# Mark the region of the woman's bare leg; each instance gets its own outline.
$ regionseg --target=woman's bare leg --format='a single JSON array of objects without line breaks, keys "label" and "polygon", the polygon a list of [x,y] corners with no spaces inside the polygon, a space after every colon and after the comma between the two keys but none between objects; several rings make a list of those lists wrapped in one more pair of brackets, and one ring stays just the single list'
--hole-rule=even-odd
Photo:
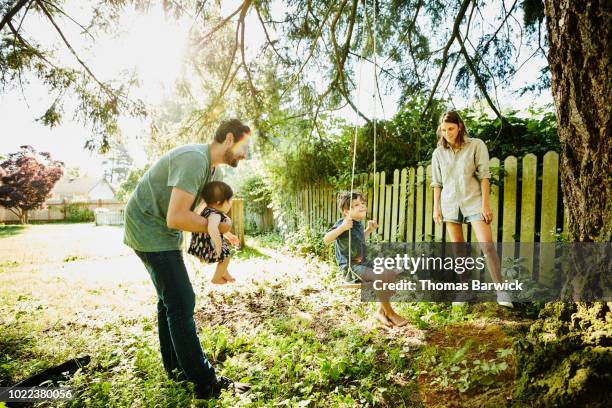
[{"label": "woman's bare leg", "polygon": [[[501,268],[501,264],[495,246],[492,241],[492,235],[491,226],[483,221],[472,221],[472,227],[480,244],[482,250],[486,258],[487,265],[491,275],[492,280],[497,283],[502,283]],[[506,307],[513,308],[513,305],[509,296],[506,292],[498,291],[497,294],[497,302],[501,305]]]},{"label": "woman's bare leg", "polygon": [[492,242],[492,233],[490,224],[480,220],[478,221],[473,221],[471,224],[484,255],[486,258],[487,265],[491,275],[492,280],[497,283],[502,282],[501,269],[500,261],[495,246]]}]

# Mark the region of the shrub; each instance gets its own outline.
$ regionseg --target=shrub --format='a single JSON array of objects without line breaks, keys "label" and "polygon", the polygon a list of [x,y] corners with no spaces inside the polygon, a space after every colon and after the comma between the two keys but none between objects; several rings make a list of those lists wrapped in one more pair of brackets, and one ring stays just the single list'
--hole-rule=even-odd
[{"label": "shrub", "polygon": [[86,205],[75,203],[71,203],[66,206],[66,215],[65,220],[71,222],[93,222],[95,218],[93,211],[89,209]]}]

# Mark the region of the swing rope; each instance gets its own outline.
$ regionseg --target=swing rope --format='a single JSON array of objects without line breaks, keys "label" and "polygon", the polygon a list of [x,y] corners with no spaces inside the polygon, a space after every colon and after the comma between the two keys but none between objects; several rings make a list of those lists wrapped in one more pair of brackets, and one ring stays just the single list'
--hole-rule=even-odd
[{"label": "swing rope", "polygon": [[[376,34],[376,23],[377,13],[375,0],[373,1],[374,15],[374,29],[366,30],[372,36],[374,59],[374,71],[376,88],[373,94],[374,111],[373,118],[373,195],[376,202],[377,174],[376,172],[377,168],[376,162],[377,152],[377,100],[376,98],[378,90],[377,61]],[[358,123],[356,122],[354,127],[353,148],[352,168],[351,177],[351,185],[349,205],[349,215],[352,210],[352,206],[356,163],[356,154],[358,131]],[[362,280],[352,269],[352,258],[351,253],[352,251],[351,232],[349,232],[348,249],[348,271],[356,281]],[[359,80],[357,94],[357,100],[360,101],[363,61],[363,56],[360,54],[359,62],[360,66],[359,71]],[[370,22],[367,13],[367,1],[364,1],[364,14],[369,27]],[[375,219],[375,214],[372,214],[372,218]]]}]

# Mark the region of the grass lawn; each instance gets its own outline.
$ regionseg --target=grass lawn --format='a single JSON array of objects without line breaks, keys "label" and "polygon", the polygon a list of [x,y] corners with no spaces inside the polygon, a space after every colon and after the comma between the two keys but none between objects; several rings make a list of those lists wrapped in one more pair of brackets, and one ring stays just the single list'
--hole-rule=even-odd
[{"label": "grass lawn", "polygon": [[201,344],[219,373],[254,384],[253,391],[245,396],[222,395],[218,400],[197,401],[187,387],[167,379],[161,363],[156,332],[155,291],[144,267],[130,249],[122,245],[122,229],[117,227],[96,227],[91,224],[49,224],[22,227],[0,226],[0,386],[9,386],[48,367],[82,355],[91,355],[91,362],[69,379],[66,385],[78,388],[77,398],[64,406],[162,406],[213,406],[350,407],[354,406],[423,407],[461,406],[500,407],[511,403],[515,365],[511,339],[529,322],[521,311],[508,311],[493,305],[480,304],[458,311],[443,303],[397,303],[397,310],[412,321],[408,327],[390,330],[379,327],[371,316],[377,304],[360,302],[358,291],[336,288],[330,266],[318,260],[292,255],[268,239],[248,238],[248,246],[229,265],[238,283],[221,287],[208,284],[213,266],[204,267],[186,258],[197,296],[196,317]]}]

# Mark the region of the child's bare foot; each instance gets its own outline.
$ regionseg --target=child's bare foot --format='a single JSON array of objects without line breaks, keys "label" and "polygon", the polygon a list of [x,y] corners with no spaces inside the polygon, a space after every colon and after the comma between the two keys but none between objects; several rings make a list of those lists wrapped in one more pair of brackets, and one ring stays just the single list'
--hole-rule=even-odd
[{"label": "child's bare foot", "polygon": [[394,313],[388,313],[386,316],[393,325],[398,327],[402,327],[408,324],[408,321],[397,313],[393,312]]},{"label": "child's bare foot", "polygon": [[236,280],[227,270],[222,277],[228,282],[235,282]]},{"label": "child's bare foot", "polygon": [[394,325],[393,324],[388,318],[384,312],[385,311],[379,310],[378,310],[375,315],[375,316],[380,323],[384,326],[390,328]]},{"label": "child's bare foot", "polygon": [[212,283],[215,284],[227,284],[228,282],[223,276],[221,277],[213,277],[211,280]]}]

